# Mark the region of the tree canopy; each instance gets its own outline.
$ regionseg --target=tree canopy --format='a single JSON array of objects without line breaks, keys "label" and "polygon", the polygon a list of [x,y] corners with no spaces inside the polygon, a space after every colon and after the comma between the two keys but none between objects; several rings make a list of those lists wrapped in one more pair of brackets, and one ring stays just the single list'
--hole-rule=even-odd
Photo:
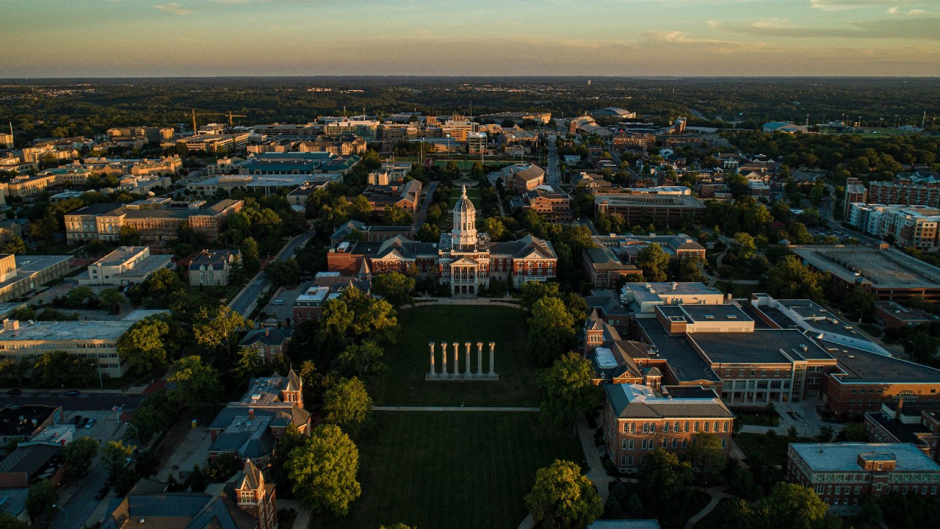
[{"label": "tree canopy", "polygon": [[603,509],[600,497],[597,493],[592,482],[581,472],[581,468],[575,463],[568,461],[556,460],[553,464],[537,471],[535,484],[532,490],[525,498],[525,502],[536,523],[548,529],[578,528],[587,526],[602,515]]},{"label": "tree canopy", "polygon": [[330,512],[337,516],[347,515],[350,504],[361,495],[361,487],[356,478],[359,466],[359,453],[354,443],[337,425],[321,424],[315,428],[304,444],[292,450],[287,464],[289,477],[294,495],[302,504],[321,512]]},{"label": "tree canopy", "polygon": [[592,383],[593,369],[589,361],[579,354],[571,352],[566,354],[554,362],[551,367],[540,372],[538,379],[538,385],[543,397],[540,407],[540,420],[545,425],[554,428],[562,428],[570,426],[587,412],[599,404],[602,398],[601,387]]}]

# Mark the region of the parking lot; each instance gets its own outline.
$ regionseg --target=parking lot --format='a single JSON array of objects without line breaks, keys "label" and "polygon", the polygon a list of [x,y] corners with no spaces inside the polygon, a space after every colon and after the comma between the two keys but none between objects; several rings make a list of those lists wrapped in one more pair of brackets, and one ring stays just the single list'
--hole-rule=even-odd
[{"label": "parking lot", "polygon": [[289,318],[293,322],[293,318],[292,307],[298,296],[306,292],[312,283],[312,281],[307,281],[294,288],[281,288],[272,296],[270,302],[264,307],[263,312],[271,317],[278,318],[282,323]]}]

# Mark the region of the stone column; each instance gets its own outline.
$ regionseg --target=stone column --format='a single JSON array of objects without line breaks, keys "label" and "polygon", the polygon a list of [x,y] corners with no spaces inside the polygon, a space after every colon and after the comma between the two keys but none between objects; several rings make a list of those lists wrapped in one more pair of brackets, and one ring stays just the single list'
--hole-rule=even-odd
[{"label": "stone column", "polygon": [[435,345],[434,341],[429,343],[430,353],[430,373],[429,373],[432,377],[436,375],[435,366]]},{"label": "stone column", "polygon": [[454,356],[454,375],[459,374],[459,342],[453,342]]},{"label": "stone column", "polygon": [[477,376],[482,376],[483,374],[482,364],[483,346],[483,342],[478,342],[477,345],[478,358],[477,367]]},{"label": "stone column", "polygon": [[447,364],[447,343],[442,341],[442,375],[448,375]]},{"label": "stone column", "polygon": [[489,364],[490,369],[489,374],[491,375],[495,375],[494,357],[495,355],[495,342],[491,341],[489,342],[490,356],[490,366]]},{"label": "stone column", "polygon": [[466,364],[465,375],[469,377],[471,374],[471,343],[466,341],[465,346],[465,357],[466,355],[465,364]]}]

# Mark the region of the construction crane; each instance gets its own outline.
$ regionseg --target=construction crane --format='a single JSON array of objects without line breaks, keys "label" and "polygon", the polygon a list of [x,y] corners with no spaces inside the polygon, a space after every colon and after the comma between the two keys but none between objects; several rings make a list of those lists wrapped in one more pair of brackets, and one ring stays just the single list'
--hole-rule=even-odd
[{"label": "construction crane", "polygon": [[[200,112],[199,115],[202,116],[228,116],[228,119],[230,126],[233,126],[233,118],[238,117],[248,117],[245,115],[235,114],[230,111],[226,113],[211,113]],[[194,109],[192,109],[193,133],[195,134],[197,130],[197,124],[196,117],[197,115]]]}]

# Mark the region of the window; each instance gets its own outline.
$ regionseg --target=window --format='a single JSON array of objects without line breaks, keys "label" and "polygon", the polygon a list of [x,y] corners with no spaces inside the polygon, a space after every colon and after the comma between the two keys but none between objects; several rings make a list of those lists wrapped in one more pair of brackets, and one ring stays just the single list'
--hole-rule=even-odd
[{"label": "window", "polygon": [[622,439],[622,444],[621,448],[622,450],[626,450],[628,445],[628,442],[625,438],[623,441]]},{"label": "window", "polygon": [[726,448],[727,444],[727,439],[723,439],[725,438],[721,439],[721,448],[724,449]]},{"label": "window", "polygon": [[693,432],[698,432],[699,430],[699,422],[697,421],[696,420],[693,424]]},{"label": "window", "polygon": [[630,422],[630,433],[634,433],[635,431],[635,423]]},{"label": "window", "polygon": [[668,433],[669,429],[669,421],[665,421],[663,424],[663,431],[664,433]]},{"label": "window", "polygon": [[672,443],[672,448],[675,449],[678,447],[678,438],[673,438]]},{"label": "window", "polygon": [[643,439],[645,440],[642,440],[641,448],[642,450],[646,450],[647,448],[647,440]]},{"label": "window", "polygon": [[632,450],[633,450],[635,446],[635,442],[632,438],[629,442],[629,449]]},{"label": "window", "polygon": [[620,464],[621,466],[625,466],[626,464],[626,456],[621,455]]},{"label": "window", "polygon": [[692,441],[692,447],[694,448],[696,446],[697,442],[697,438],[693,438]]},{"label": "window", "polygon": [[689,421],[685,421],[683,430],[684,432],[688,432],[689,430]]},{"label": "window", "polygon": [[648,423],[644,423],[643,426],[643,433],[649,433],[649,425]]},{"label": "window", "polygon": [[682,448],[684,449],[688,447],[688,439],[683,439],[682,444]]},{"label": "window", "polygon": [[629,457],[628,455],[628,464],[629,466],[633,466],[634,462],[634,458],[631,454]]},{"label": "window", "polygon": [[728,432],[729,424],[729,422],[728,421],[724,421],[722,431],[724,432]]},{"label": "window", "polygon": [[624,433],[628,433],[628,423],[624,423],[623,426],[623,431]]},{"label": "window", "polygon": [[664,449],[668,447],[668,439],[664,438],[662,440],[662,448]]}]

